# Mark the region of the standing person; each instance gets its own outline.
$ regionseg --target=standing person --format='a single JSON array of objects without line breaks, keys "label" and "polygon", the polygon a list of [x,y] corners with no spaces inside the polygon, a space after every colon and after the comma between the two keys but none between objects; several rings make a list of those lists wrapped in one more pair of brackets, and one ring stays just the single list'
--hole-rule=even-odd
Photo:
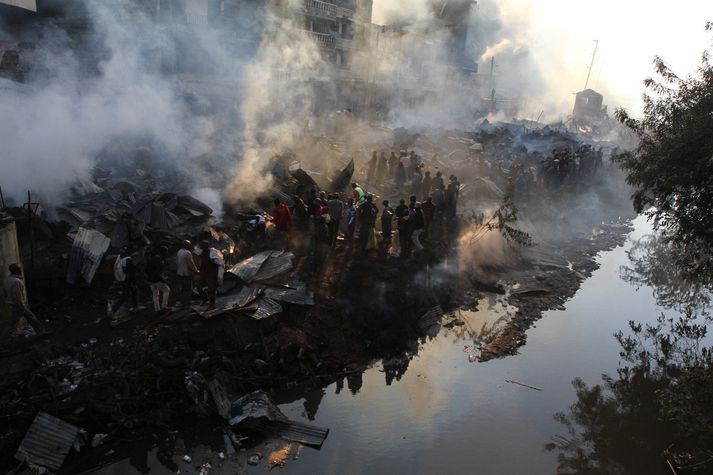
[{"label": "standing person", "polygon": [[422,252],[424,249],[420,242],[420,237],[424,230],[425,225],[424,220],[424,216],[421,207],[421,203],[415,203],[414,207],[410,216],[412,216],[412,232],[411,237],[415,252],[418,253]]},{"label": "standing person", "polygon": [[366,195],[364,191],[361,186],[359,186],[356,182],[351,185],[353,192],[353,197],[355,204],[357,208],[361,206],[366,200]]},{"label": "standing person", "polygon": [[381,217],[382,237],[382,242],[386,244],[390,243],[391,239],[392,229],[392,225],[394,214],[394,210],[389,205],[389,201],[385,199],[382,203],[383,207],[384,206]]},{"label": "standing person", "polygon": [[405,184],[407,176],[406,174],[406,170],[404,166],[403,161],[399,161],[396,171],[395,175],[395,179],[397,187],[397,189],[401,190]]},{"label": "standing person", "polygon": [[309,194],[307,206],[307,211],[309,216],[314,216],[316,207],[318,206],[318,198],[316,190],[313,188],[311,188]]},{"label": "standing person", "polygon": [[26,295],[26,290],[24,282],[22,278],[22,270],[18,264],[10,264],[9,269],[10,275],[6,280],[4,287],[6,298],[10,306],[10,326],[6,332],[3,332],[3,339],[14,330],[22,317],[31,325],[38,336],[43,336],[48,334],[44,326],[29,308]]},{"label": "standing person", "polygon": [[215,303],[217,290],[221,283],[221,271],[224,266],[224,262],[222,256],[218,250],[211,247],[207,241],[201,243],[202,252],[201,255],[201,265],[200,272],[203,284],[206,288],[206,296],[209,302],[209,309],[215,308]]},{"label": "standing person", "polygon": [[293,221],[297,229],[302,232],[306,232],[309,228],[309,216],[308,212],[307,207],[302,199],[299,196],[295,195],[293,197],[294,204],[292,212]]},{"label": "standing person", "polygon": [[412,189],[412,194],[418,197],[422,196],[422,181],[423,177],[421,173],[421,167],[417,166],[411,177]]},{"label": "standing person", "polygon": [[423,204],[422,203],[421,209],[423,214],[424,222],[424,233],[427,239],[430,235],[430,225],[433,220],[435,211],[435,206],[433,203],[432,197],[428,196]]},{"label": "standing person", "polygon": [[430,172],[431,171],[425,171],[425,172],[422,183],[422,192],[423,200],[426,200],[427,198],[431,193],[432,182],[432,178]]},{"label": "standing person", "polygon": [[437,171],[436,175],[432,180],[431,185],[431,189],[434,190],[440,189],[441,186],[445,186],[441,171]]},{"label": "standing person", "polygon": [[388,166],[388,161],[385,152],[381,151],[380,157],[377,168],[376,176],[376,180],[375,185],[381,185],[385,177]]},{"label": "standing person", "polygon": [[350,198],[347,204],[347,242],[351,248],[354,244],[354,238],[356,225],[357,213],[357,209],[354,203],[354,199]]},{"label": "standing person", "polygon": [[369,195],[365,200],[363,204],[358,207],[357,212],[357,218],[359,225],[359,246],[360,250],[366,250],[373,233],[374,213],[374,208]]},{"label": "standing person", "polygon": [[337,238],[338,236],[342,217],[344,209],[344,205],[340,198],[338,193],[331,195],[328,203],[329,213],[331,218],[328,224],[329,230],[329,241],[332,248],[336,247]]},{"label": "standing person", "polygon": [[195,263],[193,254],[191,250],[192,244],[189,240],[184,240],[176,256],[177,262],[177,274],[179,282],[179,292],[181,303],[185,306],[189,305],[193,291],[193,283],[194,275],[198,273],[198,269]]},{"label": "standing person", "polygon": [[126,257],[122,258],[119,256],[114,266],[114,270],[115,280],[121,283],[122,289],[121,297],[115,301],[109,310],[108,316],[112,317],[125,302],[129,301],[131,305],[128,311],[133,312],[139,308],[138,303],[138,295],[137,274],[136,265],[131,257]]},{"label": "standing person", "polygon": [[440,187],[434,190],[432,194],[432,201],[435,208],[433,220],[430,229],[431,233],[429,237],[436,241],[440,240],[444,237],[443,229],[445,214],[445,189],[444,185],[440,185]]},{"label": "standing person", "polygon": [[312,242],[312,266],[314,275],[319,275],[322,271],[330,243],[329,240],[329,234],[328,221],[326,216],[322,215],[315,218],[315,233]]},{"label": "standing person", "polygon": [[288,206],[281,202],[280,198],[275,198],[274,203],[274,208],[272,212],[274,226],[278,233],[280,244],[284,247],[289,247],[289,241],[293,226],[292,214]]},{"label": "standing person", "polygon": [[168,309],[168,303],[170,292],[170,288],[165,281],[165,260],[168,249],[164,246],[160,246],[149,259],[146,268],[147,279],[151,292],[155,312]]},{"label": "standing person", "polygon": [[368,163],[367,183],[373,186],[378,160],[376,151],[373,151],[372,156]]},{"label": "standing person", "polygon": [[395,152],[392,151],[391,153],[388,161],[390,177],[395,179],[396,170],[398,166],[399,160],[400,159],[396,156]]},{"label": "standing person", "polygon": [[408,229],[409,223],[409,209],[404,199],[401,199],[399,204],[395,210],[395,215],[397,219],[397,228],[399,235],[399,240],[401,251],[401,257],[405,257],[410,247],[409,242],[409,233]]},{"label": "standing person", "polygon": [[412,150],[409,154],[409,162],[408,167],[407,174],[409,177],[413,175],[418,166],[418,158],[414,151]]}]

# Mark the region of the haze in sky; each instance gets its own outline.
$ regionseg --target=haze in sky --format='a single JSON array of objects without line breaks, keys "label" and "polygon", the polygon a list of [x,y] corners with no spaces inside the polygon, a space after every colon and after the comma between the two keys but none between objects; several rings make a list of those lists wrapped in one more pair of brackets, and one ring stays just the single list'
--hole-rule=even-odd
[{"label": "haze in sky", "polygon": [[[711,46],[711,34],[704,31],[705,20],[713,20],[713,0],[681,0],[677,2],[658,0],[600,0],[595,2],[578,0],[482,0],[475,6],[474,15],[487,22],[498,18],[487,18],[499,10],[499,21],[509,33],[508,38],[493,45],[478,60],[482,72],[487,71],[487,63],[493,53],[496,57],[506,49],[527,48],[548,86],[548,95],[562,95],[564,101],[573,103],[572,93],[583,89],[594,48],[594,40],[599,40],[599,46],[588,86],[603,93],[610,110],[622,106],[637,114],[641,113],[643,80],[653,74],[652,61],[656,55],[662,56],[680,77],[692,73],[700,63],[701,53]],[[424,0],[374,0],[374,23],[387,24],[397,16],[403,18],[405,9],[411,9],[417,14],[422,14]],[[506,75],[509,71],[498,70],[497,74]],[[517,91],[508,91],[513,96]]]}]

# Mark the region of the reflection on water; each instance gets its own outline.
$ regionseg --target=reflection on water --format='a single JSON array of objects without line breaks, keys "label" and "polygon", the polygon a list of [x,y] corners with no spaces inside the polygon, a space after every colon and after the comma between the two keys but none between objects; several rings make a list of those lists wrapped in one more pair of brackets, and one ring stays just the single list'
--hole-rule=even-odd
[{"label": "reflection on water", "polygon": [[629,262],[620,268],[622,279],[638,287],[651,287],[659,305],[681,311],[685,309],[700,313],[710,304],[711,298],[709,288],[711,281],[711,276],[699,273],[687,266],[680,265],[680,256],[681,250],[674,243],[664,240],[659,234],[649,234],[634,242],[628,253]]},{"label": "reflection on water", "polygon": [[[361,373],[346,374],[333,384],[311,392],[277,394],[274,398],[287,417],[330,428],[330,434],[320,451],[303,449],[296,461],[292,456],[281,471],[289,474],[472,473],[497,474],[552,474],[560,467],[588,468],[586,460],[577,460],[576,444],[594,443],[598,467],[625,466],[629,473],[653,473],[646,462],[637,468],[617,451],[623,440],[651,430],[639,408],[644,403],[628,392],[622,392],[631,406],[619,406],[591,388],[573,387],[571,381],[578,377],[587,384],[599,383],[602,372],[616,373],[619,348],[612,334],[625,327],[629,319],[643,321],[654,318],[660,310],[649,287],[636,288],[619,279],[619,267],[627,262],[628,245],[600,255],[600,267],[567,304],[567,310],[549,311],[535,328],[528,330],[528,343],[514,357],[473,364],[464,355],[463,346],[479,344],[502,325],[513,309],[496,302],[479,302],[479,312],[459,312],[448,318],[463,320],[463,325],[444,326],[440,333],[403,356],[382,361]],[[578,439],[568,430],[593,417],[601,430],[590,440]],[[637,220],[632,238],[637,239],[649,231],[643,220]],[[574,404],[577,410],[555,421],[552,415]],[[555,433],[560,447],[556,451],[542,449]],[[268,467],[264,459],[259,467],[247,466],[249,473],[263,473]],[[536,391],[505,381],[515,380],[544,390]],[[572,451],[558,450],[571,442]],[[599,445],[603,437],[611,444]],[[635,454],[649,453],[643,449]]]}]

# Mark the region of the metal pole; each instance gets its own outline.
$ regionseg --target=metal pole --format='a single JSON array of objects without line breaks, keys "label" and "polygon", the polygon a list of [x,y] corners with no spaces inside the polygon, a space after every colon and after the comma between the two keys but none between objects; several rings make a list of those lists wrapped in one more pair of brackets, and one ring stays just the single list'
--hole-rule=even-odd
[{"label": "metal pole", "polygon": [[595,46],[590,65],[588,70],[588,74],[585,83],[584,89],[587,89],[588,83],[590,78],[591,72],[595,58],[597,51],[599,40],[592,40],[595,42]]},{"label": "metal pole", "polygon": [[35,240],[32,215],[33,215],[32,208],[31,194],[29,189],[27,193],[28,199],[27,205],[28,211],[28,221],[30,241],[30,267],[32,271],[34,271],[35,249]]},{"label": "metal pole", "polygon": [[2,187],[0,187],[0,202],[2,206],[2,209],[5,209],[6,207],[3,194],[2,191]]}]

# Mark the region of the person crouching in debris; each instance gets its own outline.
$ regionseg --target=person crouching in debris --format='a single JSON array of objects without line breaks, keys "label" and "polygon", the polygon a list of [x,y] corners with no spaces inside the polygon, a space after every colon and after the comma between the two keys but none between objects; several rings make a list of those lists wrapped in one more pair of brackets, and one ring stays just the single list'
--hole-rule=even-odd
[{"label": "person crouching in debris", "polygon": [[279,244],[284,248],[289,247],[289,241],[293,226],[292,215],[290,209],[286,204],[282,203],[280,199],[276,198],[274,201],[275,206],[272,212],[273,219],[272,220],[278,235]]},{"label": "person crouching in debris", "polygon": [[5,340],[6,336],[16,328],[21,318],[24,317],[38,335],[36,336],[44,336],[48,334],[43,324],[37,318],[34,313],[30,311],[26,296],[26,290],[24,282],[22,278],[22,271],[19,265],[12,263],[9,267],[10,276],[6,280],[4,288],[7,300],[10,306],[10,327],[5,333],[4,331],[2,340]]},{"label": "person crouching in debris", "polygon": [[382,205],[384,206],[381,217],[382,237],[382,243],[387,245],[391,242],[392,226],[394,211],[390,206],[388,200],[383,200]]},{"label": "person crouching in debris", "polygon": [[176,258],[177,262],[177,273],[179,284],[179,293],[182,304],[185,306],[189,305],[192,296],[194,275],[198,273],[198,269],[195,263],[193,254],[191,250],[192,244],[190,241],[186,240],[181,243],[181,248],[178,250]]},{"label": "person crouching in debris", "polygon": [[147,279],[151,292],[155,312],[168,309],[168,303],[170,291],[170,287],[165,283],[165,260],[168,249],[164,246],[160,246],[148,260],[146,268]]},{"label": "person crouching in debris", "polygon": [[222,275],[222,271],[224,267],[224,262],[219,250],[211,247],[206,240],[200,244],[202,249],[200,271],[202,282],[206,289],[206,294],[209,304],[209,309],[215,308],[215,303],[217,291],[221,283]]}]

